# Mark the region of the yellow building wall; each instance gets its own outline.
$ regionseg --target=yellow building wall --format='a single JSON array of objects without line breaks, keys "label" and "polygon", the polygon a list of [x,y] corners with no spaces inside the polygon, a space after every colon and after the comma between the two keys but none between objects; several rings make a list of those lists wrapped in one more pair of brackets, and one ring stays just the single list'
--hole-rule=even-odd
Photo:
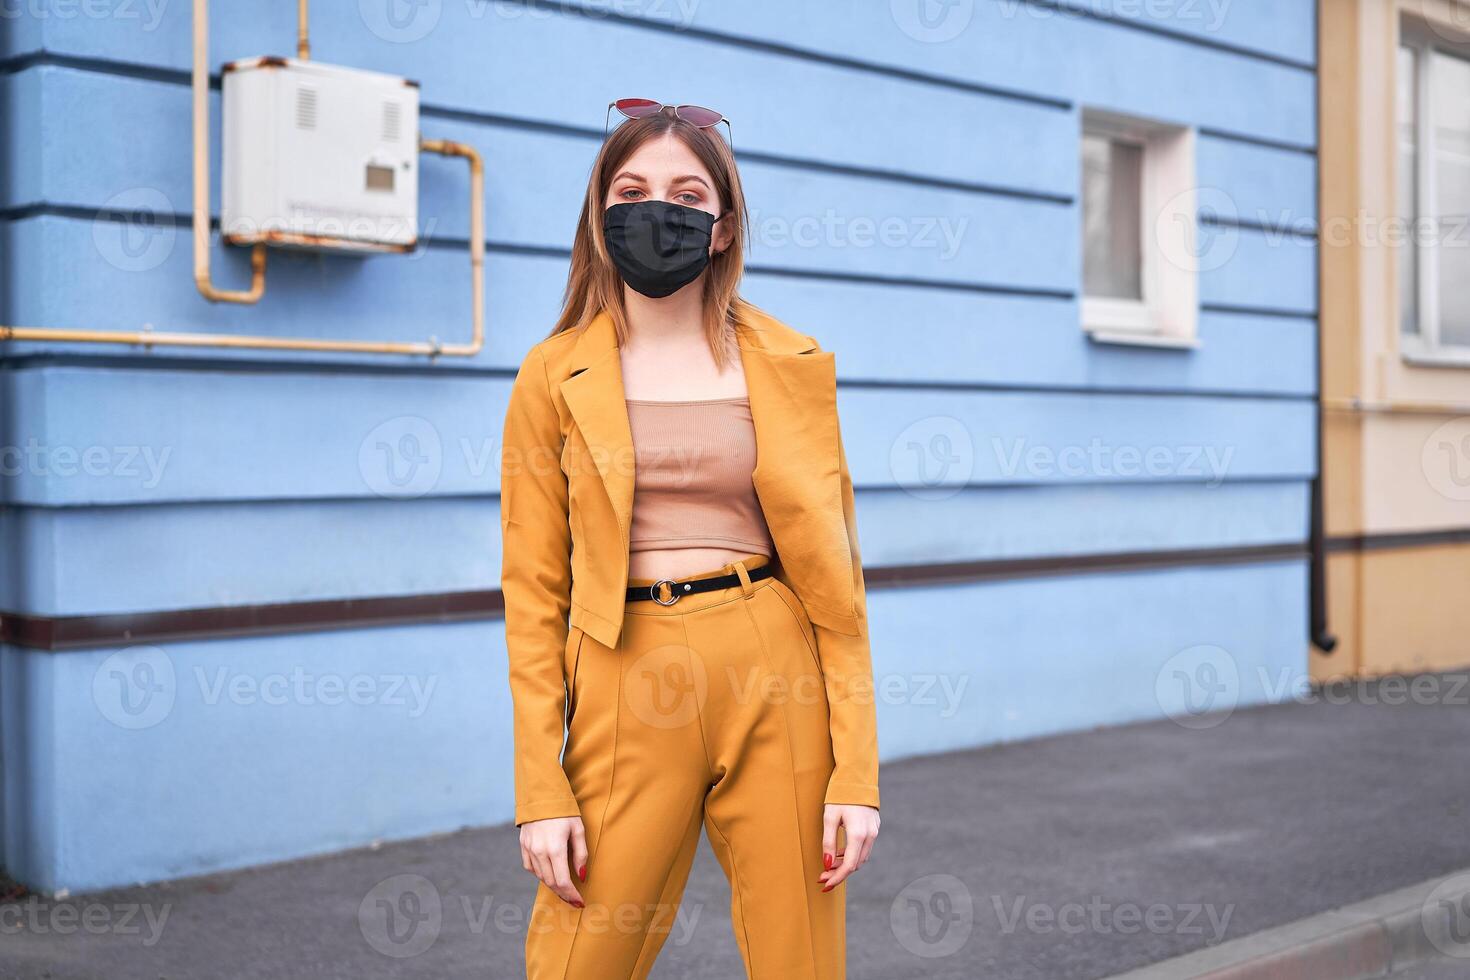
[{"label": "yellow building wall", "polygon": [[1323,455],[1325,525],[1330,551],[1327,567],[1328,623],[1340,642],[1332,655],[1311,652],[1314,679],[1444,669],[1470,665],[1470,366],[1412,363],[1400,350],[1398,255],[1389,234],[1402,211],[1396,198],[1396,67],[1400,25],[1405,15],[1427,25],[1439,36],[1460,36],[1470,25],[1470,0],[1319,0],[1321,94],[1320,137]]}]

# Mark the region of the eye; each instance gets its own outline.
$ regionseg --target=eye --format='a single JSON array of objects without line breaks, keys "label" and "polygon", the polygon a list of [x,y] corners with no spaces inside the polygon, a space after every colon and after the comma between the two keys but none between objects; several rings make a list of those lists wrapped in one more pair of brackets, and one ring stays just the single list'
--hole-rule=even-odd
[{"label": "eye", "polygon": [[639,189],[630,187],[626,188],[619,192],[618,197],[624,200],[631,201],[640,200],[643,196],[643,192]]},{"label": "eye", "polygon": [[678,202],[688,205],[697,205],[701,200],[700,196],[696,193],[690,191],[686,191],[677,195]]}]

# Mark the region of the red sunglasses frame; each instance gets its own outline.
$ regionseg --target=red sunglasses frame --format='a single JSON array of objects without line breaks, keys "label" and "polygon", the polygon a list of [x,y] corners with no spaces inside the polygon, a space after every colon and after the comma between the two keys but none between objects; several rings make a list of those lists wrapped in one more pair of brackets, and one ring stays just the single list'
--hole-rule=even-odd
[{"label": "red sunglasses frame", "polygon": [[[626,118],[632,120],[648,117],[671,109],[676,117],[701,129],[712,128],[723,122],[728,128],[730,142],[733,147],[733,136],[731,123],[723,114],[710,108],[691,104],[667,105],[654,100],[635,98],[623,98],[609,103],[605,120],[604,140],[609,132],[611,112],[615,109]],[[702,112],[708,116],[695,115]],[[717,117],[709,120],[709,116]],[[688,115],[684,110],[690,110]]]}]

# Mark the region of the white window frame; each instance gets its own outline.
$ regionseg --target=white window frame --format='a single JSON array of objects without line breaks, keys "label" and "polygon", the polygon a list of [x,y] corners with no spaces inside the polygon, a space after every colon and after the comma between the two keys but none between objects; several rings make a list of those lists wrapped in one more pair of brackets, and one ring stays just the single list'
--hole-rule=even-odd
[{"label": "white window frame", "polygon": [[[1194,129],[1094,110],[1083,110],[1081,134],[1136,144],[1142,148],[1140,215],[1142,300],[1085,296],[1085,245],[1081,256],[1084,290],[1080,304],[1083,330],[1096,342],[1189,348],[1198,346],[1198,263],[1195,259],[1198,230]],[[1078,205],[1079,225],[1084,202],[1079,191]]]},{"label": "white window frame", "polygon": [[[1435,53],[1470,61],[1470,40],[1458,44],[1414,20],[1402,18],[1399,45],[1415,51],[1415,97],[1418,116],[1415,133],[1415,200],[1413,204],[1414,221],[1406,229],[1407,240],[1399,246],[1415,249],[1417,331],[1411,334],[1404,331],[1404,324],[1399,324],[1398,336],[1404,361],[1470,367],[1470,345],[1441,343],[1439,337],[1441,324],[1439,299],[1440,271],[1434,244],[1418,244],[1417,224],[1420,218],[1438,213],[1437,206],[1430,205],[1437,200],[1436,150],[1430,84],[1430,56]],[[1397,209],[1400,215],[1408,214],[1401,200]],[[1395,294],[1395,310],[1399,310],[1399,297]]]}]

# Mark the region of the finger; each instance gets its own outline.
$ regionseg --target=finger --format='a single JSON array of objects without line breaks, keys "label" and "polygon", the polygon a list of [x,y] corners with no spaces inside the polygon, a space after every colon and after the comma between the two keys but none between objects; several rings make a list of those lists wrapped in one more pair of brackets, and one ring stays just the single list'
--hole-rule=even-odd
[{"label": "finger", "polygon": [[569,868],[568,853],[568,848],[564,845],[551,860],[552,869],[554,877],[554,889],[562,899],[575,907],[582,908],[585,904],[572,881]]},{"label": "finger", "polygon": [[839,851],[834,856],[834,860],[832,869],[824,871],[819,877],[819,882],[825,884],[831,877],[837,873],[837,870],[840,866],[846,852]]},{"label": "finger", "polygon": [[829,879],[823,891],[830,891],[842,882],[856,870],[858,855],[863,841],[849,833],[848,838],[848,848],[834,875]]},{"label": "finger", "polygon": [[531,854],[533,865],[533,870],[537,878],[548,887],[554,887],[554,878],[549,857],[541,851],[532,850]]},{"label": "finger", "polygon": [[581,822],[577,821],[573,826],[571,841],[572,862],[579,881],[585,881],[587,874],[588,851],[584,829]]},{"label": "finger", "polygon": [[837,858],[837,834],[840,821],[839,811],[834,807],[828,806],[824,812],[823,853],[823,864],[824,870],[829,871],[835,866]]},{"label": "finger", "polygon": [[534,874],[530,854],[525,844],[521,842],[520,847],[520,852],[522,860],[523,869]]},{"label": "finger", "polygon": [[860,868],[868,862],[876,840],[876,834],[867,838],[858,859],[858,867]]}]

